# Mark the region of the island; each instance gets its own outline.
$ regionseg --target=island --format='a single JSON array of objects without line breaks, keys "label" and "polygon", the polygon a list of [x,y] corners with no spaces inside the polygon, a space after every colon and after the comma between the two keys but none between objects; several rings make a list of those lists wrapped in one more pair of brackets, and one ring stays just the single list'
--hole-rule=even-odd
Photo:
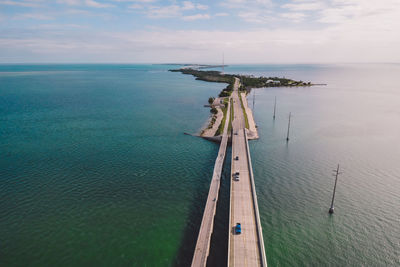
[{"label": "island", "polygon": [[[218,97],[211,97],[207,100],[209,104],[205,106],[210,108],[211,115],[206,125],[201,131],[199,136],[212,140],[218,140],[220,139],[211,137],[220,137],[225,127],[227,108],[228,104],[232,105],[232,100],[231,95],[234,90],[238,90],[240,102],[245,121],[245,126],[249,132],[249,139],[257,139],[258,137],[257,127],[255,123],[251,109],[248,106],[246,96],[250,93],[252,88],[279,87],[303,87],[316,85],[310,82],[298,81],[286,78],[274,77],[257,77],[250,75],[243,75],[225,74],[218,71],[210,70],[199,70],[198,68],[184,67],[179,69],[171,69],[170,72],[181,72],[182,74],[193,75],[198,80],[210,82],[216,82],[225,83],[228,85],[219,93]],[[230,121],[233,117],[234,109],[230,109]],[[231,120],[228,125],[228,128],[231,128]]]}]

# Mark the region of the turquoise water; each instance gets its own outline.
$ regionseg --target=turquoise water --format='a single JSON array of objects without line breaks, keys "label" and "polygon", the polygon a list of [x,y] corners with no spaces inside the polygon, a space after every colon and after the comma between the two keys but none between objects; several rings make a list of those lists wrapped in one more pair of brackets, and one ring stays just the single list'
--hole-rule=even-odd
[{"label": "turquoise water", "polygon": [[[193,77],[166,71],[175,66],[157,65],[0,65],[0,266],[53,266],[113,265],[124,266],[186,266],[190,263],[218,145],[183,134],[197,132],[208,118],[209,111],[203,107],[209,96],[216,95],[226,85],[196,81]],[[395,266],[400,264],[400,146],[397,139],[400,135],[400,89],[396,83],[400,65],[236,65],[225,68],[226,72],[290,77],[329,85],[304,88],[257,89],[254,111],[261,138],[250,143],[268,264],[272,266]],[[337,163],[341,164],[343,173],[339,178],[334,216],[328,216],[328,210],[334,181],[331,174]],[[291,137],[289,144],[284,141],[289,110],[293,113]],[[276,121],[272,120],[273,99],[276,95],[278,100]],[[216,229],[224,229],[225,220],[220,216],[216,222]],[[224,184],[221,203],[226,203],[228,187]],[[214,240],[213,247],[221,247],[221,240]],[[226,213],[225,207],[219,207],[220,215]]]},{"label": "turquoise water", "polygon": [[122,265],[145,266],[160,266],[187,260],[182,254],[182,243],[186,240],[185,233],[201,214],[201,206],[206,197],[211,170],[218,146],[200,139],[184,135],[183,132],[196,132],[208,117],[209,111],[202,106],[211,95],[216,95],[225,85],[194,81],[191,77],[165,71],[171,66],[78,66],[2,66],[0,76],[0,147],[1,151],[0,168],[0,247],[0,265],[15,266],[31,265],[36,266]]},{"label": "turquoise water", "polygon": [[[400,147],[400,87],[395,81],[400,71],[400,65],[340,65],[334,66],[288,65],[282,66],[235,66],[227,68],[227,72],[290,77],[329,85],[304,88],[255,89],[248,98],[251,105],[255,94],[254,114],[260,133],[260,140],[250,142],[257,193],[268,264],[274,266],[400,266]],[[328,214],[334,182],[333,171],[339,162],[343,173],[339,177],[336,195],[334,216]],[[293,113],[289,145],[285,142],[289,111]],[[277,110],[276,121],[272,119],[275,95],[277,99]]]}]

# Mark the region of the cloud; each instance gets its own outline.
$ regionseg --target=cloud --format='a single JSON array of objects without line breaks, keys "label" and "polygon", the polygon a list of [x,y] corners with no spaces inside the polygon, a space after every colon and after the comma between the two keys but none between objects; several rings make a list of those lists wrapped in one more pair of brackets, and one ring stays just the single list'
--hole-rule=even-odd
[{"label": "cloud", "polygon": [[295,22],[299,22],[303,20],[307,16],[303,13],[297,12],[292,12],[288,13],[283,13],[279,15],[283,18],[289,19]]},{"label": "cloud", "polygon": [[112,0],[115,2],[126,2],[141,3],[151,3],[159,1],[157,0]]},{"label": "cloud", "polygon": [[268,13],[268,12],[253,11],[249,11],[247,12],[239,12],[238,15],[241,19],[247,22],[254,23],[263,24],[267,23],[271,23],[272,21],[276,20],[273,15]]},{"label": "cloud", "polygon": [[210,15],[208,14],[194,14],[196,15],[183,16],[182,19],[187,21],[191,21],[205,19],[210,19]]},{"label": "cloud", "polygon": [[82,4],[80,0],[57,0],[57,3],[69,5],[73,6],[74,5],[80,5]]},{"label": "cloud", "polygon": [[107,3],[104,3],[93,0],[57,0],[57,3],[64,4],[72,6],[85,6],[95,8],[102,8],[115,7],[115,5]]},{"label": "cloud", "polygon": [[166,6],[162,7],[156,6],[149,7],[149,8],[146,13],[148,17],[153,18],[169,18],[179,16],[181,15],[181,7],[177,5],[169,5],[171,6]]},{"label": "cloud", "polygon": [[196,3],[196,8],[199,10],[207,10],[209,7],[207,5],[197,4]]},{"label": "cloud", "polygon": [[147,7],[147,11],[145,12],[149,18],[174,18],[179,17],[185,20],[189,20],[204,19],[204,14],[201,18],[197,15],[183,15],[186,11],[204,10],[208,8],[208,6],[196,4],[190,1],[183,1],[181,5],[177,4],[174,4],[166,6],[151,6]]},{"label": "cloud", "polygon": [[228,8],[236,9],[249,10],[249,9],[256,10],[260,8],[269,8],[273,6],[273,4],[272,0],[226,0],[221,3],[221,6]]},{"label": "cloud", "polygon": [[[90,1],[94,8],[87,8],[87,1],[58,0],[66,5],[63,9],[51,10],[51,5],[46,9],[47,13],[26,12],[25,8],[13,8],[20,13],[4,14],[7,18],[16,17],[30,19],[45,20],[35,23],[17,21],[13,26],[9,20],[0,36],[0,62],[32,61],[41,62],[45,61],[94,62],[99,61],[108,62],[162,62],[175,61],[212,62],[224,51],[228,61],[233,62],[252,63],[333,62],[367,62],[400,61],[398,50],[400,43],[400,36],[398,32],[400,28],[400,2],[396,0],[377,1],[373,0],[290,1],[284,6],[265,1],[228,0],[223,3],[232,3],[231,9],[224,8],[220,13],[211,6],[206,10],[194,1],[172,1],[163,6],[161,1],[150,3],[145,0],[136,1],[120,0],[102,0]],[[152,18],[167,18],[180,19],[188,22],[213,18],[229,16],[237,18],[237,22],[232,23],[231,31],[220,30],[218,24],[207,30],[194,30],[187,26],[192,23],[184,23],[187,30],[181,30],[180,25],[173,28],[159,28],[165,25],[164,21],[151,20],[142,31],[126,31],[126,20],[116,21],[115,32],[109,32],[91,21],[94,16],[115,15],[107,9],[99,9],[115,4],[114,11],[136,5],[137,20],[145,16]],[[71,23],[76,23],[75,17],[84,17],[87,28],[61,25],[72,21],[57,21],[57,17],[74,19]],[[30,1],[24,0],[17,3],[28,3],[43,4],[43,1]],[[15,2],[0,0],[1,4]],[[317,3],[321,3],[321,8],[317,9]],[[53,17],[54,21],[45,21]],[[240,4],[243,8],[236,9]]]},{"label": "cloud", "polygon": [[30,7],[39,7],[41,1],[21,1],[5,0],[1,0],[0,3],[0,5],[9,5],[13,6]]},{"label": "cloud", "polygon": [[181,7],[182,10],[192,10],[196,8],[196,5],[189,1],[183,1],[183,5]]},{"label": "cloud", "polygon": [[13,17],[13,19],[27,19],[44,20],[52,20],[55,18],[53,17],[45,14],[35,13],[22,13],[24,14],[19,14]]},{"label": "cloud", "polygon": [[97,2],[93,0],[85,0],[85,3],[88,7],[101,8],[115,7],[114,5],[110,4],[108,4]]},{"label": "cloud", "polygon": [[311,2],[298,2],[287,4],[281,6],[282,8],[289,9],[295,11],[309,11],[320,10],[324,8],[325,7],[324,3],[315,1]]}]

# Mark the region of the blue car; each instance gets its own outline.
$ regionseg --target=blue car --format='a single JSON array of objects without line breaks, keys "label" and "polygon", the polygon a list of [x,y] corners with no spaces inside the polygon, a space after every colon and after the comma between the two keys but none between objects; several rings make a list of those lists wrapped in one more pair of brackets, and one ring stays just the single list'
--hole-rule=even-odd
[{"label": "blue car", "polygon": [[239,223],[237,223],[235,227],[235,233],[237,234],[241,234],[241,224]]}]

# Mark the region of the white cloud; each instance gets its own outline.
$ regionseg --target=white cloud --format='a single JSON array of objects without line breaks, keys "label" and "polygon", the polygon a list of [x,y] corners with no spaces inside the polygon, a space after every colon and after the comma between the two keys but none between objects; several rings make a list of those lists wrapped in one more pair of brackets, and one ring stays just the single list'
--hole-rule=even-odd
[{"label": "white cloud", "polygon": [[0,5],[9,5],[13,6],[30,7],[38,7],[40,6],[40,2],[43,2],[41,1],[23,1],[5,0],[1,0],[0,3]]},{"label": "white cloud", "polygon": [[273,6],[272,0],[226,0],[221,3],[222,7],[237,9],[244,9],[246,10],[251,9],[256,10],[262,8],[269,8]]},{"label": "white cloud", "polygon": [[52,20],[55,18],[53,17],[45,14],[35,13],[22,13],[24,14],[19,14],[13,17],[15,19],[27,19],[44,20]]},{"label": "white cloud", "polygon": [[295,22],[299,22],[303,20],[307,16],[303,13],[297,12],[292,12],[288,13],[283,13],[279,15],[283,18],[289,19]]},{"label": "white cloud", "polygon": [[167,18],[176,17],[181,15],[181,7],[177,5],[169,5],[171,6],[159,7],[154,7],[156,6],[149,7],[149,8],[146,13],[148,17],[153,18]]},{"label": "white cloud", "polygon": [[203,19],[210,19],[210,15],[208,14],[194,14],[196,15],[183,16],[182,19],[188,21],[198,20]]},{"label": "white cloud", "polygon": [[183,5],[181,7],[182,10],[192,10],[196,8],[195,4],[191,3],[193,2],[187,1],[183,1]]},{"label": "white cloud", "polygon": [[98,8],[102,8],[113,7],[115,6],[111,4],[102,3],[92,0],[85,0],[85,4],[90,7]]},{"label": "white cloud", "polygon": [[142,9],[145,7],[143,5],[139,4],[132,4],[128,6],[128,8],[135,9]]},{"label": "white cloud", "polygon": [[102,8],[115,7],[115,5],[108,3],[99,2],[94,0],[57,0],[57,3],[64,4],[72,6],[85,6],[95,8]]},{"label": "white cloud", "polygon": [[294,3],[282,5],[281,7],[284,8],[296,11],[309,11],[320,10],[325,7],[324,3],[320,2],[301,2],[299,3]]},{"label": "white cloud", "polygon": [[238,15],[240,18],[247,22],[261,24],[270,23],[276,19],[268,12],[252,11],[247,11],[249,12],[239,12]]},{"label": "white cloud", "polygon": [[207,10],[209,7],[207,5],[197,4],[196,3],[196,8],[199,10]]},{"label": "white cloud", "polygon": [[[231,62],[285,63],[300,62],[369,62],[400,61],[398,50],[400,46],[400,1],[396,0],[377,1],[373,0],[292,1],[283,9],[279,6],[275,9],[267,8],[272,2],[264,1],[230,0],[223,2],[245,7],[240,9],[230,9],[226,12],[216,13],[213,17],[238,16],[246,30],[218,31],[218,25],[210,30],[201,31],[169,29],[160,29],[160,24],[156,21],[143,31],[121,32],[108,32],[94,28],[64,27],[56,21],[53,26],[46,22],[46,26],[34,28],[26,27],[20,31],[4,31],[0,37],[0,62],[12,61],[72,61],[148,62],[186,61],[199,62],[213,62],[224,50],[227,59]],[[137,1],[119,0],[128,3],[123,6],[136,5],[143,7],[138,13],[154,18],[176,18],[189,21],[210,19],[215,10],[206,11],[194,1],[179,2],[173,1],[167,6],[143,3],[144,0]],[[87,5],[86,1],[63,0],[77,9],[67,8],[58,14],[70,15],[98,16],[106,13],[91,9],[78,9]],[[24,16],[39,19],[46,19],[46,15],[37,14]],[[102,5],[109,5],[110,1],[97,0],[92,2]],[[325,7],[318,9],[317,3],[324,3]],[[302,22],[294,28],[292,22]],[[48,13],[49,18],[59,16]],[[236,29],[237,24],[233,24],[231,29]],[[6,2],[16,2],[0,0],[0,4]],[[41,1],[28,1],[37,4]],[[255,25],[244,22],[260,23]],[[18,3],[29,3],[22,1]]]},{"label": "white cloud", "polygon": [[57,3],[69,5],[73,6],[74,5],[80,5],[82,4],[80,0],[57,0]]},{"label": "white cloud", "polygon": [[[200,16],[196,15],[184,15],[185,12],[190,11],[200,10],[204,10],[208,8],[209,7],[205,5],[195,4],[190,1],[183,1],[181,5],[175,4],[174,4],[167,6],[151,6],[147,7],[147,9],[146,13],[148,17],[153,18],[175,18],[179,17],[185,20],[192,20],[201,19]],[[203,15],[202,19],[206,18]]]},{"label": "white cloud", "polygon": [[151,3],[159,1],[157,0],[112,0],[115,2],[127,2],[142,3]]},{"label": "white cloud", "polygon": [[[290,63],[297,62],[310,63],[314,62],[319,63],[343,62],[400,61],[400,55],[397,51],[400,44],[400,37],[397,33],[397,29],[389,28],[384,31],[378,28],[373,28],[367,31],[360,31],[361,25],[356,24],[352,27],[339,25],[317,30],[297,30],[286,28],[271,30],[264,29],[240,31],[197,31],[189,30],[185,31],[161,29],[150,31],[122,32],[118,33],[86,31],[82,29],[71,32],[63,30],[54,30],[54,35],[48,32],[42,33],[37,29],[33,35],[0,36],[0,60],[11,56],[15,58],[21,56],[21,51],[33,55],[32,60],[43,60],[91,61],[134,62],[157,62],[178,61],[211,62],[215,61],[215,56],[224,50],[227,59],[231,62],[254,63]],[[32,38],[23,36],[37,36]]]}]

